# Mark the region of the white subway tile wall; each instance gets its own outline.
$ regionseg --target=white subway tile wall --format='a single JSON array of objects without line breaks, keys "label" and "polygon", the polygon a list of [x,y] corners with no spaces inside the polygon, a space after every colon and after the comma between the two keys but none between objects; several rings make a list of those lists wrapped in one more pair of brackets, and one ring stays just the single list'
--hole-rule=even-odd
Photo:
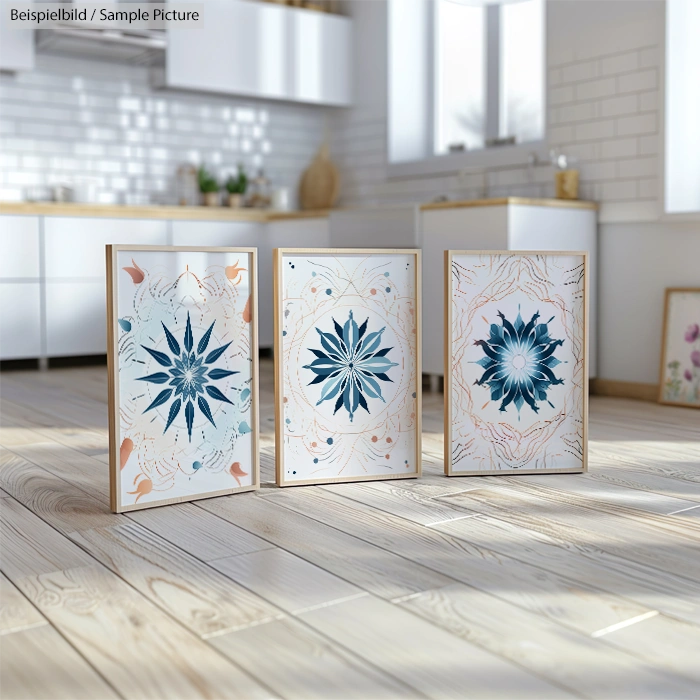
[{"label": "white subway tile wall", "polygon": [[32,73],[0,74],[0,201],[18,201],[26,198],[30,188],[90,181],[96,185],[98,201],[103,203],[172,204],[177,202],[175,173],[181,163],[205,164],[222,180],[242,161],[252,175],[261,166],[274,185],[289,187],[294,199],[301,171],[310,163],[323,137],[326,116],[323,108],[154,89],[149,68],[55,56],[40,55]]},{"label": "white subway tile wall", "polygon": [[[577,160],[575,165],[580,171],[580,197],[600,201],[605,208],[628,212],[631,205],[638,204],[640,210],[651,212],[657,204],[659,189],[660,107],[659,76],[661,51],[657,45],[645,46],[592,56],[577,57],[570,55],[550,63],[548,74],[549,144]],[[387,177],[385,116],[382,110],[357,107],[335,118],[333,156],[340,166],[343,179],[342,201],[344,205],[377,205],[429,200],[443,195],[453,199],[515,195],[549,197],[554,195],[553,169],[549,166],[490,169],[485,173],[392,180]]]}]

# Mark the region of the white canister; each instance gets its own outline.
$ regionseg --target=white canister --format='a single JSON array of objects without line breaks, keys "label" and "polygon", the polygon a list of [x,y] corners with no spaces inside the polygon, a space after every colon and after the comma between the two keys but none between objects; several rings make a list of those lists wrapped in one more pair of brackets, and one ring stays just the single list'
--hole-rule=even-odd
[{"label": "white canister", "polygon": [[290,192],[288,188],[284,187],[274,189],[272,196],[272,209],[278,211],[290,211]]}]

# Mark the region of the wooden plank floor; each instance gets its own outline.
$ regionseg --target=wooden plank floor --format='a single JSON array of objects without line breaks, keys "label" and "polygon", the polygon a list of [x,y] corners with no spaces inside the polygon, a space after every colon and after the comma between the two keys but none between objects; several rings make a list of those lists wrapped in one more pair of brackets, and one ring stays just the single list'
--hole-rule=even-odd
[{"label": "wooden plank floor", "polygon": [[425,394],[424,479],[282,489],[273,487],[274,444],[271,364],[262,362],[262,487],[261,491],[116,516],[108,508],[106,373],[103,367],[2,374],[0,378],[0,531],[2,535],[0,590],[0,668],[3,698],[410,698],[700,698],[700,412],[607,398],[591,399],[589,474],[446,479],[442,474],[442,396]]}]

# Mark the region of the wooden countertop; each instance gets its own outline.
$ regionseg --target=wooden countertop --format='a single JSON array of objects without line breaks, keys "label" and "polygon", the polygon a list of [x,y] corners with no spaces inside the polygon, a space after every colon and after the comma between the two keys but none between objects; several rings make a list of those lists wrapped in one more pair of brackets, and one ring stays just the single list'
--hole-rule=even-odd
[{"label": "wooden countertop", "polygon": [[595,202],[578,200],[546,199],[515,197],[503,197],[501,198],[482,199],[476,200],[446,201],[430,203],[421,205],[421,211],[443,209],[475,207],[513,205],[550,207],[557,208],[567,208],[597,210],[599,205]]},{"label": "wooden countertop", "polygon": [[329,210],[307,211],[291,211],[287,212],[250,209],[234,209],[225,207],[181,206],[137,206],[90,204],[41,202],[24,202],[10,203],[0,203],[0,214],[48,216],[123,218],[140,219],[160,219],[218,221],[265,222],[296,219],[324,218],[329,215]]},{"label": "wooden countertop", "polygon": [[[329,216],[330,210],[276,212],[274,211],[251,209],[233,209],[225,207],[181,206],[140,206],[39,202],[0,202],[0,214],[48,216],[85,217],[211,221],[265,222],[300,219],[325,218]],[[484,199],[448,201],[420,204],[421,211],[459,208],[514,205],[597,210],[598,204],[591,201],[510,197]]]}]

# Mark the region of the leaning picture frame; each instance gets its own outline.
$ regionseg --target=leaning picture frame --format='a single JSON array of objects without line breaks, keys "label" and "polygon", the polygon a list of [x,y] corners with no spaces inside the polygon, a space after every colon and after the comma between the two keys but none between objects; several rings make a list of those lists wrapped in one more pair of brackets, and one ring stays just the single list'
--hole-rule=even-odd
[{"label": "leaning picture frame", "polygon": [[665,293],[663,325],[658,402],[662,404],[696,408],[700,408],[700,288],[666,288]]},{"label": "leaning picture frame", "polygon": [[447,476],[515,474],[576,473],[588,471],[588,253],[584,251],[449,251],[445,252],[445,375],[444,408],[445,426],[444,463]]},{"label": "leaning picture frame", "polygon": [[305,249],[281,248],[274,250],[274,333],[276,442],[276,484],[283,486],[419,477],[421,470],[421,251],[396,249]]},{"label": "leaning picture frame", "polygon": [[249,248],[107,245],[107,315],[110,506],[115,513],[253,490],[259,488],[259,424],[257,298],[257,249]]}]

